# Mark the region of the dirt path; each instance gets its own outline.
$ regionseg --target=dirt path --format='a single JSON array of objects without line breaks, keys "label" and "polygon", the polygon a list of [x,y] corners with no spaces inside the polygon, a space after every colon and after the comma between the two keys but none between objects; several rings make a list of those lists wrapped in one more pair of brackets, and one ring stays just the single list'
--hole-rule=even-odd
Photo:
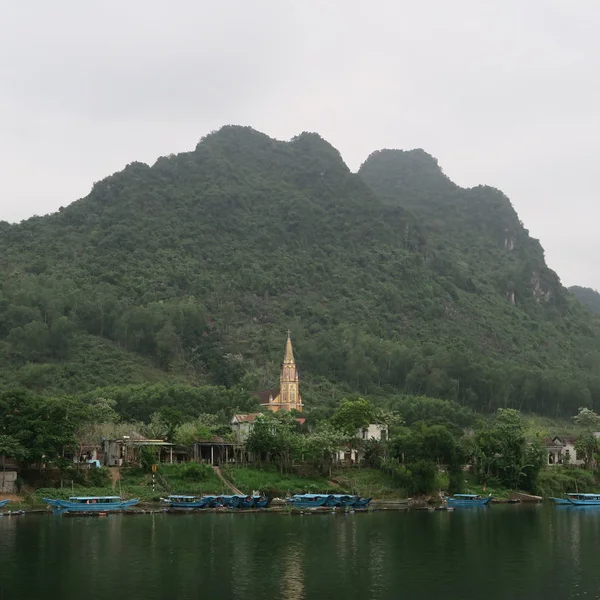
[{"label": "dirt path", "polygon": [[121,477],[120,474],[120,468],[118,467],[109,467],[109,470],[112,482],[112,486],[113,490],[116,488],[117,484]]},{"label": "dirt path", "polygon": [[241,495],[245,495],[241,491],[225,478],[221,472],[220,467],[216,466],[212,466],[214,471],[217,476],[227,488],[229,488],[234,494]]}]

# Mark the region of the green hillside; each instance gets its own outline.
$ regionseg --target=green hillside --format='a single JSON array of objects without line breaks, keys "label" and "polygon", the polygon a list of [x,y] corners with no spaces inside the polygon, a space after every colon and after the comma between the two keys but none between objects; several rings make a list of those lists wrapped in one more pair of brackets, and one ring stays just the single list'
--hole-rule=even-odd
[{"label": "green hillside", "polygon": [[353,392],[383,397],[411,393],[450,398],[486,411],[503,405],[550,414],[572,414],[580,405],[600,406],[598,326],[545,265],[541,246],[522,227],[507,198],[492,188],[460,189],[442,174],[434,160],[423,152],[382,152],[372,155],[357,174],[352,174],[335,149],[315,134],[303,134],[288,142],[276,141],[249,128],[227,127],[202,139],[194,151],[161,158],[151,167],[137,162],[94,185],[91,194],[54,214],[13,225],[0,222],[0,386],[19,384],[44,392],[83,393],[98,387],[157,381],[263,388],[275,384],[287,328],[291,328],[308,409],[337,395]]},{"label": "green hillside", "polygon": [[600,314],[600,293],[593,289],[579,286],[570,286],[569,291],[578,298],[581,303],[588,307],[589,310],[596,314]]}]

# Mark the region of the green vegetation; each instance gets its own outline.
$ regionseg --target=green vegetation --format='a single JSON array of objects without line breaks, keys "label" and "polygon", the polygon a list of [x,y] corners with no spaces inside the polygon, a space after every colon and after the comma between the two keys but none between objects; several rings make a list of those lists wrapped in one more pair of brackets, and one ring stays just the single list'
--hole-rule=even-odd
[{"label": "green vegetation", "polygon": [[[349,394],[358,393],[384,404],[408,394],[450,399],[481,412],[512,408],[554,416],[572,416],[580,406],[600,409],[599,322],[563,288],[545,264],[541,245],[530,238],[505,196],[490,188],[461,189],[444,176],[434,160],[423,152],[383,151],[370,156],[357,175],[350,172],[337,151],[317,135],[304,133],[289,142],[278,142],[249,128],[227,127],[202,139],[194,151],[161,158],[151,167],[137,162],[95,184],[89,195],[52,215],[36,217],[15,225],[0,224],[0,388],[24,387],[46,396],[109,394],[125,406],[130,385],[192,390],[196,387],[237,390],[226,406],[243,405],[246,392],[274,386],[286,328],[292,329],[307,409],[328,410]],[[160,406],[154,395],[150,409],[137,402],[121,410],[128,419],[144,420]]]},{"label": "green vegetation", "polygon": [[600,294],[598,291],[588,288],[577,286],[572,286],[568,289],[573,295],[579,299],[581,303],[585,305],[591,311],[596,314],[600,314]]}]

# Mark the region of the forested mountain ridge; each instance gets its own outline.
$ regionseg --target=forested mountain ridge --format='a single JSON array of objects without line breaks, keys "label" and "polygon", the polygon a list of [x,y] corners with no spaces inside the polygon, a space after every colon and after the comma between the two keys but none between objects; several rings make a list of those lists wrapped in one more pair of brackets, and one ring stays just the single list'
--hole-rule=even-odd
[{"label": "forested mountain ridge", "polygon": [[491,188],[460,189],[443,175],[432,158],[415,150],[400,161],[384,152],[373,154],[357,174],[352,174],[335,149],[315,134],[304,134],[282,143],[246,127],[226,127],[202,139],[194,151],[161,158],[151,167],[137,162],[96,184],[89,196],[47,217],[35,217],[17,225],[0,224],[1,277],[0,300],[0,382],[4,387],[20,383],[39,391],[86,392],[99,386],[157,380],[236,385],[252,390],[270,386],[277,377],[285,330],[291,327],[308,408],[326,400],[333,385],[345,390],[388,397],[398,393],[418,393],[455,399],[479,409],[509,406],[554,414],[572,413],[581,405],[600,405],[600,381],[594,373],[600,363],[597,325],[545,265],[540,245],[526,234],[506,197]]},{"label": "forested mountain ridge", "polygon": [[580,302],[589,308],[593,313],[600,314],[600,293],[594,289],[578,286],[569,286],[569,291],[580,300]]}]

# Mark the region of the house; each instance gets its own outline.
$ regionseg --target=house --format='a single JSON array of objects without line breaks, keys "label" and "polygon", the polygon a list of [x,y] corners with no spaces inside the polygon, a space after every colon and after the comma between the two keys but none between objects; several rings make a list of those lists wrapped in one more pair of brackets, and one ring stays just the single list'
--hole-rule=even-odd
[{"label": "house", "polygon": [[291,339],[289,330],[288,334],[284,356],[280,374],[280,386],[277,388],[254,393],[254,395],[258,397],[261,405],[273,412],[284,411],[288,412],[292,410],[302,411],[303,404],[299,389],[299,379],[294,357]]},{"label": "house", "polygon": [[140,454],[143,448],[153,448],[156,453],[156,462],[182,462],[187,459],[187,452],[184,450],[176,449],[173,444],[163,440],[147,439],[141,436],[124,436],[119,439],[107,439],[103,440],[104,461],[104,466],[121,466],[125,463],[132,464],[140,464]]},{"label": "house", "polygon": [[[251,432],[257,419],[261,417],[263,413],[251,413],[249,414],[238,414],[234,415],[230,423],[231,428],[234,435],[235,441],[239,444],[244,444]],[[296,418],[296,421],[301,425],[305,424],[306,418]]]},{"label": "house", "polygon": [[[388,437],[388,429],[386,424],[377,424],[373,423],[364,428],[360,428],[356,431],[355,438],[360,440],[367,441],[373,440],[378,441],[385,441]],[[364,457],[364,450],[347,445],[349,446],[345,449],[339,451],[337,457],[337,461],[354,464],[360,462]]]},{"label": "house", "polygon": [[15,483],[18,477],[18,462],[6,456],[0,456],[0,494],[12,494],[17,492],[16,485]]},{"label": "house", "polygon": [[196,462],[202,462],[216,466],[232,462],[242,462],[244,457],[242,444],[238,442],[228,442],[219,437],[209,440],[195,440],[193,447],[193,460]]},{"label": "house", "polygon": [[546,450],[547,448],[547,464],[550,466],[567,464],[579,466],[584,464],[584,460],[578,460],[575,448],[575,442],[574,438],[554,436],[545,440]]}]

